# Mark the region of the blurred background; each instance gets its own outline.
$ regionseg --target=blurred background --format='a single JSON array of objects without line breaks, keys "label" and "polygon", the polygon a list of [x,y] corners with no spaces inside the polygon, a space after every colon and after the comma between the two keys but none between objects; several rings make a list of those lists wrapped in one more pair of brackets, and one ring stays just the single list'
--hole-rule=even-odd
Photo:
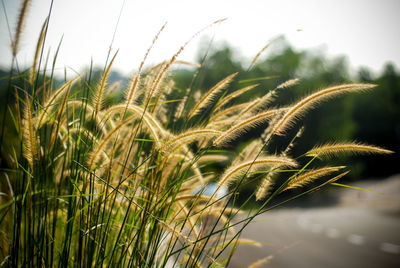
[{"label": "blurred background", "polygon": [[[306,130],[292,153],[299,156],[317,144],[323,144],[329,141],[358,141],[377,145],[396,152],[388,156],[354,156],[331,160],[338,164],[347,166],[353,171],[341,182],[372,191],[331,187],[300,199],[260,216],[258,222],[251,224],[243,236],[262,241],[263,247],[254,249],[249,246],[240,246],[231,267],[243,267],[258,259],[266,258],[267,267],[400,267],[400,176],[400,83],[400,52],[399,18],[400,2],[395,0],[373,1],[255,1],[128,1],[62,1],[38,0],[32,2],[21,42],[21,50],[17,56],[17,73],[23,73],[30,69],[41,26],[52,5],[49,27],[45,45],[45,56],[52,60],[61,42],[55,69],[56,84],[94,65],[94,73],[100,76],[109,51],[119,51],[109,83],[121,82],[109,101],[109,105],[121,99],[121,90],[138,67],[154,36],[166,21],[167,25],[151,52],[146,67],[169,58],[196,32],[218,19],[227,18],[224,22],[212,26],[191,42],[180,56],[181,60],[200,63],[202,68],[176,67],[173,72],[176,81],[175,90],[177,96],[190,85],[201,90],[207,90],[225,77],[235,72],[240,74],[230,88],[234,90],[255,83],[260,85],[249,94],[259,96],[288,79],[299,78],[301,82],[293,88],[281,91],[275,105],[280,106],[291,103],[310,92],[331,85],[349,82],[376,83],[378,88],[361,94],[347,95],[324,104],[309,112],[302,122]],[[19,1],[2,0],[0,30],[0,115],[8,109],[7,103],[12,103],[14,97],[5,98],[12,57],[9,49],[18,15]],[[1,153],[1,169],[7,168],[7,155],[11,153],[17,139],[11,116],[7,113],[7,121]],[[241,190],[243,199],[253,190],[255,186],[249,184]],[[269,45],[254,64],[252,60],[265,45]],[[296,194],[295,190],[280,197],[284,199]],[[23,75],[18,83],[24,84]],[[248,135],[258,135],[257,130]]]}]

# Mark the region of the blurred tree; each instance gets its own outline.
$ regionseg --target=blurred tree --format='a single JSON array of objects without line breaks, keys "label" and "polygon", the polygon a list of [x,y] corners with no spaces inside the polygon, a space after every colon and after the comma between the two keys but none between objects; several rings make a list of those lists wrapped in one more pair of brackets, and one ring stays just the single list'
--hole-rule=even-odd
[{"label": "blurred tree", "polygon": [[[343,141],[356,140],[378,145],[399,152],[400,136],[400,75],[392,64],[386,65],[384,73],[375,79],[367,68],[361,68],[356,78],[350,76],[348,60],[343,56],[328,59],[322,51],[295,51],[284,38],[280,38],[279,42],[273,46],[269,57],[260,60],[248,71],[238,59],[238,52],[226,44],[218,49],[212,48],[200,52],[199,55],[207,55],[202,62],[202,68],[198,71],[195,86],[203,92],[210,88],[223,78],[235,72],[240,72],[236,80],[227,90],[234,90],[255,83],[260,84],[257,88],[236,100],[241,102],[246,98],[260,96],[271,90],[284,81],[297,77],[301,79],[301,83],[289,89],[284,89],[279,92],[276,102],[277,107],[289,104],[311,92],[324,87],[354,81],[377,83],[378,87],[370,92],[354,95],[347,95],[331,100],[320,105],[306,115],[288,135],[292,135],[303,124],[306,129],[296,148],[296,154],[300,154],[305,152],[317,143],[325,143],[331,141]],[[397,155],[392,156],[344,157],[335,161],[339,164],[349,165],[352,171],[350,178],[357,179],[375,176],[386,176],[400,171],[400,167],[396,166]],[[186,71],[175,73],[178,88],[187,88],[190,79],[196,71]],[[286,146],[277,139],[276,146]],[[260,135],[254,132],[250,134]]]}]

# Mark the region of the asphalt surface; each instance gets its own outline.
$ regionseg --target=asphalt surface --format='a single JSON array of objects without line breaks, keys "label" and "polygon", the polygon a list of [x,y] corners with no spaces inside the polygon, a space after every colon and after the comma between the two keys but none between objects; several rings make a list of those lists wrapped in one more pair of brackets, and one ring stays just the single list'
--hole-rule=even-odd
[{"label": "asphalt surface", "polygon": [[268,261],[258,267],[284,267],[309,268],[318,267],[331,268],[342,267],[383,268],[400,267],[400,190],[400,177],[382,183],[361,185],[370,189],[379,190],[380,194],[362,191],[348,190],[342,193],[341,200],[338,206],[324,208],[292,209],[275,210],[261,215],[243,231],[242,237],[252,239],[262,243],[261,247],[246,245],[240,245],[229,266],[233,268],[245,267],[258,260],[268,257]]}]

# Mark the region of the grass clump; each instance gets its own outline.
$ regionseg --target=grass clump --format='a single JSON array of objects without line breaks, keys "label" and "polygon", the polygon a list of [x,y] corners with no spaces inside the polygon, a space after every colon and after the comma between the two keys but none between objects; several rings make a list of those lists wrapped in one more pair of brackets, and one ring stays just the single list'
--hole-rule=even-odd
[{"label": "grass clump", "polygon": [[[235,78],[236,73],[224,78],[195,102],[191,101],[199,94],[190,89],[178,100],[170,100],[174,84],[171,69],[185,45],[167,61],[145,71],[143,67],[148,54],[158,37],[158,33],[126,89],[121,103],[107,106],[104,101],[110,93],[107,81],[117,53],[111,59],[98,82],[93,86],[92,73],[82,74],[53,90],[52,78],[40,77],[39,53],[35,53],[34,68],[27,74],[22,74],[26,79],[25,88],[17,88],[16,104],[9,104],[19,136],[19,144],[10,156],[10,168],[2,170],[6,181],[0,211],[1,236],[0,255],[3,264],[11,266],[82,267],[96,266],[151,267],[218,267],[227,265],[238,243],[258,244],[240,237],[241,230],[257,215],[269,209],[270,201],[281,192],[293,188],[302,187],[320,177],[336,173],[345,167],[327,167],[312,169],[307,168],[317,157],[338,152],[356,152],[389,153],[390,151],[357,143],[347,143],[317,147],[300,157],[289,155],[294,140],[281,152],[269,152],[269,146],[276,135],[281,135],[312,107],[317,103],[344,93],[372,88],[371,84],[349,84],[332,87],[318,91],[288,107],[269,108],[277,89],[298,83],[298,79],[290,80],[258,99],[252,99],[233,106],[230,101],[256,86],[249,86],[233,92],[222,98],[221,94]],[[236,198],[241,186],[256,179],[262,183],[251,196],[263,201],[258,210],[247,216],[238,217],[241,207],[235,208]],[[247,132],[259,126],[267,128],[260,137],[250,138],[250,142],[235,154],[236,142]],[[16,57],[23,20],[21,17],[11,52]],[[227,163],[223,172],[210,172],[207,166],[217,161]],[[280,173],[288,176],[270,193],[271,187]],[[318,188],[343,176],[345,172],[323,182]],[[23,18],[30,1],[25,1],[21,13]],[[44,29],[39,40],[39,47],[43,45]],[[13,86],[13,79],[9,79],[9,91]]]}]

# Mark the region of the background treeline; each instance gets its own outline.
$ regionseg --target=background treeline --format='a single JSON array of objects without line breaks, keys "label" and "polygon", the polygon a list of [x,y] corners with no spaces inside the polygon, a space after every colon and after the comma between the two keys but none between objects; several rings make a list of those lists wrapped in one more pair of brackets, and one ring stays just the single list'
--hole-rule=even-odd
[{"label": "background treeline", "polygon": [[[255,63],[241,57],[239,52],[229,45],[225,44],[217,47],[211,47],[206,44],[198,52],[198,62],[201,68],[188,68],[184,65],[175,69],[174,74],[176,85],[170,97],[172,101],[171,109],[177,108],[173,105],[173,100],[181,98],[190,87],[193,91],[199,89],[205,92],[222,79],[232,73],[239,72],[237,78],[230,86],[225,93],[256,83],[257,87],[240,97],[247,99],[260,96],[285,81],[294,78],[300,78],[300,83],[293,87],[279,91],[275,102],[277,106],[283,106],[289,104],[315,90],[331,85],[349,82],[363,82],[379,84],[377,88],[367,93],[346,95],[323,104],[308,113],[298,124],[305,127],[304,133],[297,143],[294,155],[301,155],[316,144],[323,144],[330,141],[350,141],[354,140],[377,145],[397,152],[388,156],[356,156],[346,157],[335,161],[341,165],[345,164],[353,170],[347,178],[353,180],[370,178],[385,177],[400,172],[400,160],[398,152],[400,151],[400,74],[394,65],[390,63],[386,64],[380,74],[374,74],[366,68],[362,68],[355,72],[351,72],[346,57],[329,58],[321,52],[316,50],[306,51],[296,51],[286,42],[284,38],[280,38],[265,52],[266,56],[261,55]],[[18,147],[12,116],[7,112],[4,127],[4,141],[1,150],[1,168],[7,168],[7,155],[12,153],[12,147]],[[14,107],[7,107],[6,103],[13,103],[15,87],[7,94],[9,71],[0,70],[0,82],[1,116],[5,110],[12,111]],[[109,78],[113,97],[106,100],[109,104],[117,102],[123,97],[118,89],[123,89],[129,79],[114,71]],[[20,84],[22,89],[26,83],[26,78],[23,74],[14,78],[14,84]],[[102,72],[100,68],[92,72],[91,83],[96,84]],[[247,135],[260,135],[256,130]],[[277,150],[280,145],[279,140],[275,144]],[[235,102],[242,102],[239,97]],[[64,79],[58,78],[59,82]],[[0,121],[4,120],[2,115]],[[297,131],[298,127],[292,130]]]},{"label": "background treeline", "polygon": [[376,83],[378,87],[369,92],[345,95],[320,105],[308,113],[297,125],[303,124],[305,131],[296,144],[294,155],[301,155],[316,144],[322,144],[332,141],[358,141],[378,145],[397,152],[388,156],[347,156],[335,161],[340,165],[348,165],[352,170],[347,179],[353,180],[385,177],[400,172],[400,160],[398,152],[400,151],[400,74],[393,64],[387,63],[380,74],[374,74],[367,68],[362,68],[355,72],[350,70],[349,64],[344,56],[332,58],[327,57],[323,52],[317,50],[303,51],[297,51],[282,38],[266,51],[267,57],[260,57],[256,63],[246,62],[239,58],[236,50],[227,44],[215,49],[205,49],[199,53],[199,62],[203,64],[200,70],[177,70],[175,74],[176,86],[180,89],[190,86],[200,88],[205,90],[211,87],[221,79],[232,73],[239,71],[238,78],[229,88],[233,90],[255,83],[260,85],[247,94],[258,96],[286,81],[293,78],[300,78],[300,83],[293,87],[279,91],[275,102],[279,106],[289,104],[313,91],[332,85],[348,82],[359,82]]}]

